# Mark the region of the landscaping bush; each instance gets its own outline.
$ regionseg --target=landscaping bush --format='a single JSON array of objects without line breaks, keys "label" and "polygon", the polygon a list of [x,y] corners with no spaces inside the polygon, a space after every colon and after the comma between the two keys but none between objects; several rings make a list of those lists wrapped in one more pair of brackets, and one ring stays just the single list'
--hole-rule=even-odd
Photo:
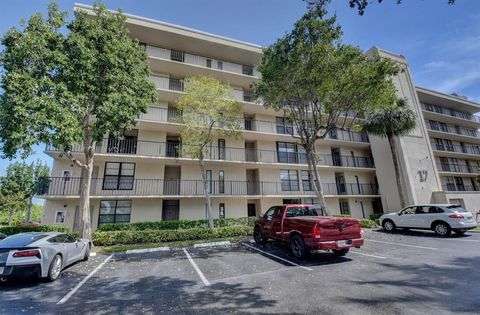
[{"label": "landscaping bush", "polygon": [[10,226],[2,227],[0,228],[0,232],[9,236],[10,235],[21,233],[30,232],[61,232],[68,233],[69,229],[65,227],[61,226],[47,225],[42,225],[40,226]]},{"label": "landscaping bush", "polygon": [[373,228],[377,226],[377,223],[375,221],[368,219],[360,219],[359,222],[360,220],[360,225],[364,228]]},{"label": "landscaping bush", "polygon": [[344,218],[351,218],[351,215],[345,214],[341,214],[339,215],[333,215],[333,217]]},{"label": "landscaping bush", "polygon": [[384,214],[382,213],[373,213],[375,214],[371,214],[369,217],[370,220],[376,221]]},{"label": "landscaping bush", "polygon": [[[136,231],[153,230],[175,230],[180,229],[203,228],[208,227],[208,220],[178,220],[176,221],[161,221],[139,222],[128,223],[106,224],[99,225],[97,231],[117,231],[132,230]],[[256,217],[244,217],[240,218],[233,218],[215,219],[214,222],[215,227],[238,226],[254,226]]]},{"label": "landscaping bush", "polygon": [[152,243],[156,243],[176,241],[197,240],[219,238],[239,236],[244,236],[252,234],[253,228],[249,226],[229,226],[212,229],[206,228],[175,229],[177,230],[131,230],[109,231],[100,231],[98,230],[93,234],[92,239],[94,244],[100,246],[107,246],[123,244],[124,245],[131,244]]}]

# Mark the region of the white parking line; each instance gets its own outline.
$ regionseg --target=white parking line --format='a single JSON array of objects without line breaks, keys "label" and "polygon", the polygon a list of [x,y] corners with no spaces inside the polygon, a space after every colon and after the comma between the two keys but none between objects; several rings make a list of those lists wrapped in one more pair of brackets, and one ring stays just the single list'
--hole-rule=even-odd
[{"label": "white parking line", "polygon": [[113,254],[108,257],[98,266],[88,275],[79,283],[66,295],[59,301],[58,300],[57,304],[63,304],[69,300],[73,294],[81,288],[86,282],[87,281],[107,263],[113,256]]},{"label": "white parking line", "polygon": [[387,257],[380,256],[369,254],[363,253],[356,251],[354,251],[350,250],[349,253],[357,254],[359,255],[366,256],[374,258],[383,259],[387,259]]},{"label": "white parking line", "polygon": [[188,252],[184,247],[183,250],[189,261],[197,273],[204,284],[205,286],[209,286],[211,285],[207,278],[204,275],[192,258]]},{"label": "white parking line", "polygon": [[429,247],[413,245],[399,243],[389,242],[380,241],[369,239],[365,239],[366,242],[373,242],[387,244],[399,246],[409,247],[422,249],[437,250],[439,249],[437,248]]},{"label": "white parking line", "polygon": [[291,265],[296,266],[309,271],[312,271],[313,269],[306,267],[303,266],[296,263],[280,257],[265,251],[259,249],[253,246],[249,245],[245,243],[241,243],[245,246],[262,253],[275,258],[279,260],[283,261]]}]

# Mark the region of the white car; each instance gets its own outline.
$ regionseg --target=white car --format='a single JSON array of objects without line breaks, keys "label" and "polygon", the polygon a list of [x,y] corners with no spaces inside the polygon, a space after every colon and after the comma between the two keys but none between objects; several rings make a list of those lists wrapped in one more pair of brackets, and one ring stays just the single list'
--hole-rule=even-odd
[{"label": "white car", "polygon": [[424,205],[413,205],[405,208],[398,212],[390,213],[381,216],[379,220],[383,228],[387,231],[393,231],[397,228],[412,229],[426,229],[433,230],[438,236],[449,236],[452,231],[458,234],[463,234],[468,230],[477,227],[477,223],[472,213],[463,209],[460,205],[446,204],[428,204]]}]

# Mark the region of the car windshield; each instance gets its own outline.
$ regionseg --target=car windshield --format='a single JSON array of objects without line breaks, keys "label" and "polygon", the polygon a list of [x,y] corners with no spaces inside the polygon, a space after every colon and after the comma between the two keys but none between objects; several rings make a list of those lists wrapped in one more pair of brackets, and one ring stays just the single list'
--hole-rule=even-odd
[{"label": "car windshield", "polygon": [[287,213],[286,216],[289,217],[308,216],[318,216],[316,209],[307,207],[291,207],[287,209]]},{"label": "car windshield", "polygon": [[13,248],[24,247],[29,245],[39,240],[48,236],[49,235],[42,234],[38,234],[27,233],[23,234],[19,234],[10,236],[1,241],[0,242],[0,248]]}]

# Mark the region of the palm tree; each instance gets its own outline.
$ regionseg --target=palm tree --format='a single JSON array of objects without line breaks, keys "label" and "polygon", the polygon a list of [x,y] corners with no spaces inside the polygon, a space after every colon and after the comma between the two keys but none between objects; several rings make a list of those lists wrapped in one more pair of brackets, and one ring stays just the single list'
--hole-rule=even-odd
[{"label": "palm tree", "polygon": [[404,136],[415,129],[416,125],[416,117],[414,112],[403,99],[399,99],[394,106],[371,113],[367,116],[365,121],[362,125],[362,130],[365,132],[382,137],[386,137],[388,139],[393,160],[401,207],[405,207],[405,197],[403,191],[403,185],[401,180],[396,145],[394,137]]}]

